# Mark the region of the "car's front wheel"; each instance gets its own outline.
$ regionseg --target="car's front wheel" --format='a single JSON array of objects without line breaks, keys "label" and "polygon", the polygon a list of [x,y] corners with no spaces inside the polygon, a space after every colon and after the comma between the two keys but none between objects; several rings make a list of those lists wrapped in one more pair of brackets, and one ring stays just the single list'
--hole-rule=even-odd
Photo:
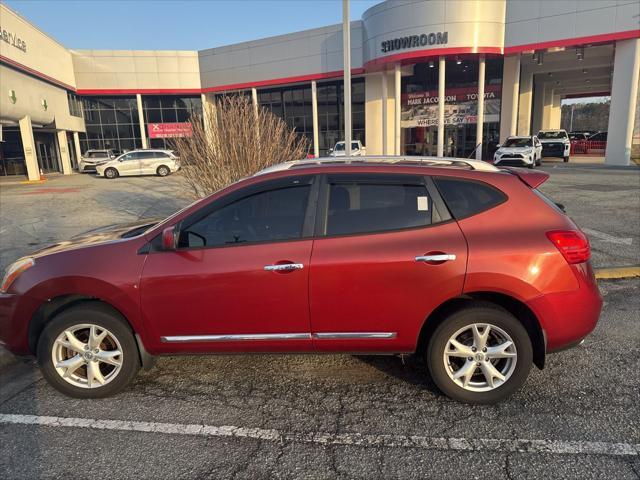
[{"label": "car's front wheel", "polygon": [[570,156],[565,156],[563,159],[564,162],[567,163],[568,163],[570,158],[568,157]]},{"label": "car's front wheel", "polygon": [[490,404],[500,401],[514,393],[526,381],[532,362],[532,346],[527,331],[519,321],[508,312],[490,303],[477,302],[453,313],[440,324],[430,339],[427,354],[428,365],[432,378],[440,390],[453,399],[467,403]]},{"label": "car's front wheel", "polygon": [[104,176],[109,179],[115,179],[119,175],[118,171],[114,168],[112,167],[108,167],[104,172]]},{"label": "car's front wheel", "polygon": [[127,386],[140,368],[139,354],[132,333],[124,320],[102,304],[92,302],[73,307],[59,314],[47,324],[39,339],[37,349],[38,362],[44,377],[54,388],[67,395],[79,398],[99,398],[115,394]]}]

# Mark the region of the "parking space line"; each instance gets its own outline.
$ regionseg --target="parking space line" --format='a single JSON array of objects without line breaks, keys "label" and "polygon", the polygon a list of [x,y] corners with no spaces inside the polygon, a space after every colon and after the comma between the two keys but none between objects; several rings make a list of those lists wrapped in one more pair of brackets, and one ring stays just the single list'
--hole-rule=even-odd
[{"label": "parking space line", "polygon": [[432,450],[471,451],[486,451],[500,453],[518,452],[524,453],[573,454],[621,456],[640,456],[640,444],[584,441],[524,439],[452,438],[405,435],[344,433],[345,434],[327,433],[281,432],[274,429],[248,428],[244,427],[131,421],[10,414],[0,414],[0,424],[31,425],[48,427],[81,428],[100,430],[124,431],[210,437],[227,437],[244,438],[281,443],[288,442],[343,446],[375,446],[417,448]]}]

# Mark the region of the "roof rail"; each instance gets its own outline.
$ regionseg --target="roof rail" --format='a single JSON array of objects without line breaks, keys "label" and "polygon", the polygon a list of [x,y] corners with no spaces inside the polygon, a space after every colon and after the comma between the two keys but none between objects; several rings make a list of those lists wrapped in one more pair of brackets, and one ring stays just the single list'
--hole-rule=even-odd
[{"label": "roof rail", "polygon": [[451,158],[420,156],[357,156],[355,157],[324,157],[293,161],[286,162],[268,167],[254,175],[259,175],[296,168],[329,165],[385,164],[439,167],[444,167],[465,168],[473,170],[495,172],[500,170],[493,165],[483,161],[458,158]]}]

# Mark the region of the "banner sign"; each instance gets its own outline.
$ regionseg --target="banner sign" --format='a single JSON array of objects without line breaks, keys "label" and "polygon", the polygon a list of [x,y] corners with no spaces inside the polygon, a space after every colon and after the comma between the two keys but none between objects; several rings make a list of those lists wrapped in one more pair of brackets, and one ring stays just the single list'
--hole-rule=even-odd
[{"label": "banner sign", "polygon": [[[401,119],[401,126],[405,128],[438,126],[438,91],[436,89],[431,91],[424,91],[402,94],[401,101],[402,106]],[[477,108],[478,92],[477,87],[452,88],[445,90],[445,125],[472,124],[477,123]],[[485,85],[485,103],[484,122],[498,122],[500,113],[501,85]]]},{"label": "banner sign", "polygon": [[189,122],[180,122],[176,123],[152,123],[148,124],[148,134],[149,138],[165,138],[188,137],[192,137],[192,124]]}]

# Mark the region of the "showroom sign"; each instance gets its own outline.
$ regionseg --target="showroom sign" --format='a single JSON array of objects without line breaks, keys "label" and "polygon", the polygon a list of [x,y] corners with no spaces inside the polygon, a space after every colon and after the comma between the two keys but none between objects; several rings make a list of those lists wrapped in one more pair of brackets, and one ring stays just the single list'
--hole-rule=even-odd
[{"label": "showroom sign", "polygon": [[448,43],[448,31],[442,32],[407,36],[384,41],[381,44],[381,51],[384,53],[418,47],[437,45],[443,45]]},{"label": "showroom sign", "polygon": [[192,137],[192,124],[189,122],[179,122],[175,123],[152,123],[148,124],[148,130],[149,138],[167,138],[188,137]]},{"label": "showroom sign", "polygon": [[6,43],[26,53],[27,51],[27,46],[26,42],[15,34],[0,27],[0,38]]}]

